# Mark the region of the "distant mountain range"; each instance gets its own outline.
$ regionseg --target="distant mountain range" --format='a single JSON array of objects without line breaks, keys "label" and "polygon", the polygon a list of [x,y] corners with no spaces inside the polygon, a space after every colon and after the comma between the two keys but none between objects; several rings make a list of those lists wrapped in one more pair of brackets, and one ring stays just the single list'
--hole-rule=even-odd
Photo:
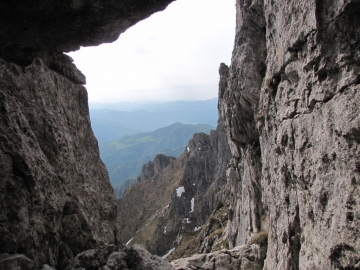
[{"label": "distant mountain range", "polygon": [[127,178],[135,178],[140,174],[142,165],[143,164],[153,159],[155,155],[161,153],[170,156],[178,157],[183,151],[188,142],[192,137],[194,133],[205,132],[203,133],[208,133],[215,127],[208,125],[195,125],[176,123],[166,127],[158,129],[154,131],[145,133],[140,133],[124,137],[118,140],[110,142],[99,143],[101,157],[107,168],[109,173],[111,183],[115,187]]},{"label": "distant mountain range", "polygon": [[202,101],[174,101],[170,102],[158,101],[129,102],[107,103],[99,103],[89,102],[89,106],[90,110],[98,110],[103,109],[123,111],[136,111],[143,110],[151,112],[161,112],[184,111],[210,111],[215,110],[216,112],[218,99],[216,98]]},{"label": "distant mountain range", "polygon": [[142,132],[149,132],[160,128],[165,127],[177,122],[187,124],[205,124],[213,126],[217,125],[218,116],[217,107],[217,99],[190,102],[180,101],[154,104],[152,103],[134,103],[124,102],[113,104],[106,104],[90,103],[90,114],[92,126],[95,135],[100,143],[113,141],[126,136]]}]

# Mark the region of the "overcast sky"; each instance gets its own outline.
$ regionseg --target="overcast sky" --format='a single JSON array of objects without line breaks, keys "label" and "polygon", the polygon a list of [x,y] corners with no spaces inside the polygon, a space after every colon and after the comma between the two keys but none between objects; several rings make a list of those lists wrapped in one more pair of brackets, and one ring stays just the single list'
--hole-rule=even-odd
[{"label": "overcast sky", "polygon": [[109,44],[103,44],[97,47],[85,47],[76,52],[69,53],[77,66],[86,76],[90,102],[99,102],[106,103],[124,101],[164,100],[204,100],[217,97],[219,75],[218,69],[221,62],[230,64],[235,32],[235,0],[177,0],[168,6],[166,10],[155,14],[145,20],[140,22],[123,33],[116,42]]}]

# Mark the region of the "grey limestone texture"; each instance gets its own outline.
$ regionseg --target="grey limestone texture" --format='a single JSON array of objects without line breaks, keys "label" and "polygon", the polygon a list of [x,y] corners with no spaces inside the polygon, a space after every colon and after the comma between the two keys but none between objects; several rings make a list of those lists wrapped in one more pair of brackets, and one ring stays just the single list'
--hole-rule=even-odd
[{"label": "grey limestone texture", "polygon": [[[216,269],[230,269],[235,265],[241,269],[360,269],[360,85],[360,0],[354,0],[236,0],[236,30],[231,66],[220,65],[219,102],[219,122],[226,135],[217,141],[227,140],[231,151],[231,158],[224,171],[215,171],[222,168],[222,159],[218,156],[213,157],[211,170],[217,175],[225,175],[230,189],[227,234],[231,250],[199,255],[179,262],[179,268]],[[0,6],[0,177],[0,267],[12,269],[65,269],[78,252],[85,252],[73,261],[72,270],[84,257],[102,256],[101,246],[120,243],[119,221],[115,199],[105,168],[99,157],[97,142],[91,130],[84,76],[63,52],[112,41],[133,24],[166,7],[172,0],[92,0],[30,1],[1,1]],[[123,269],[121,259],[128,252],[114,250],[105,261],[100,257],[94,269]],[[142,269],[160,269],[161,262],[135,247],[135,264],[150,256],[150,262]],[[264,247],[251,243],[259,235],[267,235],[266,257],[260,250]],[[201,199],[206,203],[216,197],[216,185],[210,197]],[[202,152],[197,152],[193,163],[201,163]],[[205,218],[200,214],[193,219],[199,221]],[[118,268],[114,268],[113,262],[119,259]]]},{"label": "grey limestone texture", "polygon": [[252,234],[268,230],[269,242],[264,269],[360,269],[360,187],[360,148],[360,106],[359,86],[360,78],[360,1],[244,1],[236,2],[237,14],[237,29],[231,67],[220,66],[220,74],[224,81],[220,93],[220,115],[227,124],[228,137],[231,142],[232,156],[231,166],[227,171],[233,194],[232,219],[229,223],[229,242],[234,246],[247,243]]}]

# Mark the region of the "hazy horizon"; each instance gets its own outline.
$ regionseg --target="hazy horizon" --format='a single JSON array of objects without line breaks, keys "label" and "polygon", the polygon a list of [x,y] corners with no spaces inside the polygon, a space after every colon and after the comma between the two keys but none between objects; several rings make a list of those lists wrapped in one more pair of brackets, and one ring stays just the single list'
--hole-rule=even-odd
[{"label": "hazy horizon", "polygon": [[97,102],[89,101],[89,103],[95,104],[109,104],[128,103],[162,103],[181,102],[196,102],[207,101],[211,100],[218,99],[218,97],[214,97],[212,98],[203,99],[195,100],[186,100],[182,99],[176,100],[143,100],[129,101],[125,101],[107,102]]}]

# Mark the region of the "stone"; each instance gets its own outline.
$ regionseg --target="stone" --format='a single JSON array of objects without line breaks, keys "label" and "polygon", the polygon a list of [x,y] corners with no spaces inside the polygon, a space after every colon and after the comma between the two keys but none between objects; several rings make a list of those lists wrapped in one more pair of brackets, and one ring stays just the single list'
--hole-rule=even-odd
[{"label": "stone", "polygon": [[143,247],[136,245],[129,248],[125,248],[122,252],[117,246],[112,245],[94,250],[94,249],[81,252],[76,256],[74,260],[65,270],[75,270],[82,269],[93,270],[97,269],[102,270],[172,270],[174,269],[168,262],[162,261],[160,257],[153,255],[146,251]]},{"label": "stone", "polygon": [[232,152],[232,158],[227,173],[233,200],[230,204],[229,228],[229,243],[231,247],[248,243],[254,235],[265,230],[269,231],[269,242],[264,269],[357,269],[360,258],[359,233],[360,218],[358,214],[360,197],[359,186],[359,137],[360,131],[359,90],[360,36],[359,31],[360,5],[359,1],[299,1],[295,3],[280,1],[239,0],[236,4],[237,14],[236,39],[230,69],[221,64],[220,71],[222,86],[219,97],[220,117],[225,124]]},{"label": "stone", "polygon": [[252,245],[247,245],[239,246],[231,250],[223,250],[211,253],[205,254],[198,254],[191,256],[193,257],[184,258],[172,261],[171,264],[175,269],[180,270],[189,270],[193,269],[212,270],[255,270],[262,269],[265,256],[266,256],[266,248],[262,249],[259,245],[254,244]]},{"label": "stone", "polygon": [[24,68],[15,64],[0,60],[0,111],[0,199],[2,207],[0,213],[0,252],[13,254],[20,253],[31,259],[38,268],[46,263],[59,269],[64,268],[75,254],[103,243],[115,243],[119,241],[117,219],[117,211],[115,199],[104,164],[100,160],[97,142],[91,130],[87,100],[87,93],[84,87],[69,80],[58,73],[48,68],[41,58],[35,58],[32,64]]},{"label": "stone", "polygon": [[46,264],[45,264],[41,270],[56,270],[50,266]]},{"label": "stone", "polygon": [[27,257],[22,254],[13,254],[3,253],[1,254],[0,255],[0,270],[14,270],[29,269],[33,269],[34,267],[34,262]]}]

